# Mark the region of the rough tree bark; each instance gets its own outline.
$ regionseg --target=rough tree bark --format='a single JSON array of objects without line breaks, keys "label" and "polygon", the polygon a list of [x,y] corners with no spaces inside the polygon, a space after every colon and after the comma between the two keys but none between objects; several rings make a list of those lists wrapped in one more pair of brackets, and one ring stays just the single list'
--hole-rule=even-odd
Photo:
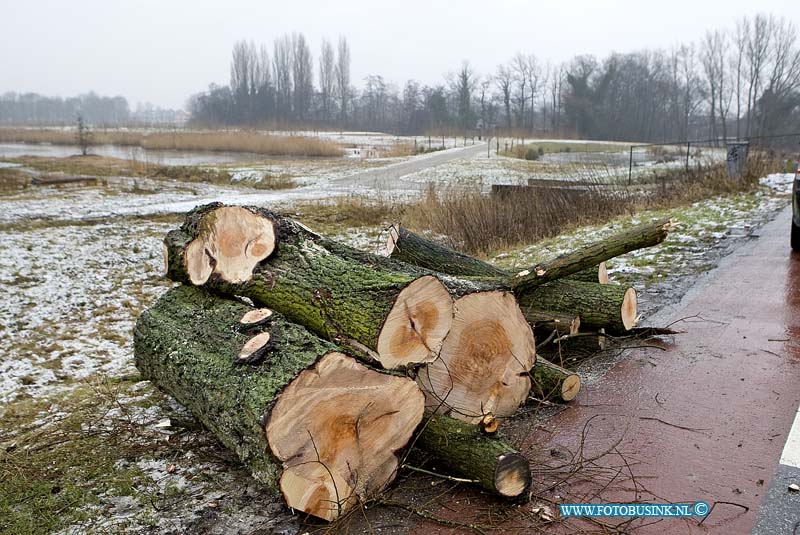
[{"label": "rough tree bark", "polygon": [[636,292],[633,288],[611,284],[602,284],[595,282],[584,282],[566,279],[551,281],[528,292],[518,299],[523,315],[528,308],[578,316],[583,329],[605,329],[609,334],[622,333],[636,326],[638,311]]},{"label": "rough tree bark", "polygon": [[532,393],[541,399],[552,400],[563,402],[568,402],[575,398],[579,392],[581,387],[581,381],[578,375],[563,368],[544,359],[538,358],[532,373],[533,384]]},{"label": "rough tree bark", "polygon": [[615,285],[585,282],[574,280],[564,279],[553,281],[530,290],[518,298],[524,314],[527,309],[543,310],[570,315],[578,315],[581,327],[589,329],[597,329],[604,328],[609,334],[622,333],[634,327],[638,318],[638,312],[636,292],[633,288]]},{"label": "rough tree bark", "polygon": [[509,285],[516,294],[523,295],[538,286],[576,273],[607,260],[631,251],[655,245],[662,242],[674,225],[671,220],[662,220],[653,223],[641,224],[629,230],[602,239],[594,243],[540,264],[519,272],[509,280]]},{"label": "rough tree bark", "polygon": [[[355,341],[376,353],[380,364],[389,369],[435,360],[452,321],[452,300],[447,290],[436,277],[411,272],[389,271],[349,260],[333,253],[309,237],[306,230],[264,210],[238,207],[226,207],[217,203],[197,208],[188,214],[181,229],[172,231],[166,237],[168,276],[173,280],[200,285],[228,294],[245,296],[284,315],[321,336],[337,342]],[[246,211],[252,226],[271,226],[273,238],[269,262],[248,263],[251,242],[227,238],[231,232],[219,223],[227,220],[219,215],[231,210]],[[249,272],[241,268],[233,279],[217,269],[217,265],[245,265]],[[211,249],[207,243],[221,243]]]},{"label": "rough tree bark", "polygon": [[[209,276],[203,285],[227,294],[247,296],[259,305],[270,307],[326,338],[342,344],[367,348],[386,369],[432,362],[433,382],[421,382],[430,406],[435,405],[442,410],[456,409],[452,415],[470,422],[481,415],[482,406],[500,416],[509,416],[525,399],[530,385],[526,375],[535,361],[535,344],[532,330],[525,322],[513,294],[496,289],[498,282],[467,281],[441,275],[432,275],[430,271],[353,250],[317,235],[288,218],[264,210],[248,209],[256,217],[267,219],[275,226],[275,253],[255,266],[250,281],[234,284],[217,275]],[[222,236],[225,232],[215,226],[215,212],[229,208],[217,204],[199,208],[189,214],[181,229],[170,232],[165,240],[170,278],[184,282],[192,280],[186,254],[196,241],[208,241],[207,235]],[[481,329],[484,339],[448,335],[455,323],[470,330]],[[457,364],[458,374],[440,368],[452,360]],[[230,248],[230,255],[247,254],[247,248]],[[452,392],[446,404],[440,406],[442,392]],[[454,305],[451,294],[469,306]],[[214,255],[208,255],[208,265],[214,266]]]},{"label": "rough tree bark", "polygon": [[606,237],[596,242],[519,272],[513,273],[449,249],[396,225],[390,228],[386,251],[393,258],[445,273],[467,277],[492,278],[502,280],[519,295],[548,281],[572,276],[578,279],[604,283],[608,282],[604,261],[634,250],[656,245],[665,239],[670,229],[674,226],[671,220],[661,220],[651,223],[642,224],[623,232]]},{"label": "rough tree bark", "polygon": [[[242,325],[241,319],[255,315],[255,310],[240,301],[215,295],[200,288],[181,286],[169,291],[138,320],[134,338],[136,363],[143,375],[184,404],[227,446],[235,451],[256,477],[276,493],[282,490],[290,506],[330,519],[359,499],[373,497],[392,478],[396,462],[394,451],[407,443],[413,414],[421,417],[422,395],[411,380],[370,370],[337,353],[338,347],[273,313],[268,323]],[[480,479],[485,488],[506,495],[513,495],[506,478],[530,479],[528,463],[504,442],[480,440],[473,443],[470,464],[460,469],[470,479]],[[418,431],[418,440],[428,443],[428,435],[458,434],[451,443],[441,445],[429,453],[453,466],[474,426],[447,418],[436,418]],[[243,365],[237,356],[240,348],[255,336],[269,332],[271,348],[262,360]],[[493,481],[481,476],[494,469],[499,475]],[[509,458],[501,464],[498,451]],[[353,428],[358,430],[358,440],[353,440]],[[505,464],[514,461],[514,470]],[[317,360],[322,356],[333,363]]]},{"label": "rough tree bark", "polygon": [[[134,334],[135,363],[144,376],[183,404],[250,468],[254,476],[274,492],[282,492],[289,506],[330,521],[358,502],[374,497],[394,479],[398,462],[396,451],[406,446],[423,415],[424,398],[415,383],[408,379],[377,372],[338,352],[336,346],[311,335],[307,330],[275,315],[267,326],[241,328],[239,321],[252,308],[238,301],[221,298],[185,285],[168,291],[154,306],[139,317]],[[242,346],[252,338],[254,334],[270,332],[271,351],[257,364],[240,365],[237,358]]]},{"label": "rough tree bark", "polygon": [[[426,413],[422,431],[416,444],[436,456],[453,470],[471,479],[478,480],[483,487],[506,497],[519,497],[530,487],[531,479],[528,461],[497,435],[490,437],[481,433],[478,427],[444,416]],[[448,456],[436,455],[440,451],[448,451]]]}]

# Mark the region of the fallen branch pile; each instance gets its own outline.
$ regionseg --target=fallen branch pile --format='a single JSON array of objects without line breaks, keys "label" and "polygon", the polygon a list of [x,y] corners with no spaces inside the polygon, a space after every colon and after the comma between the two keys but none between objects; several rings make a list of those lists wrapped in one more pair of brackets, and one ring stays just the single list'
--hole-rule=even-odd
[{"label": "fallen branch pile", "polygon": [[136,363],[143,375],[187,407],[273,491],[282,493],[288,506],[328,520],[377,495],[394,479],[407,448],[418,445],[465,477],[502,496],[523,497],[531,482],[529,462],[497,435],[498,420],[512,415],[530,396],[569,402],[580,390],[579,375],[536,356],[535,332],[546,340],[578,338],[586,327],[622,333],[636,325],[636,294],[632,289],[586,281],[603,275],[603,262],[619,254],[662,241],[670,227],[669,221],[645,226],[514,274],[443,247],[397,226],[390,230],[388,257],[374,256],[317,235],[291,219],[267,210],[214,203],[191,210],[181,227],[167,234],[164,251],[167,276],[183,285],[173,288],[138,319],[134,335]]}]

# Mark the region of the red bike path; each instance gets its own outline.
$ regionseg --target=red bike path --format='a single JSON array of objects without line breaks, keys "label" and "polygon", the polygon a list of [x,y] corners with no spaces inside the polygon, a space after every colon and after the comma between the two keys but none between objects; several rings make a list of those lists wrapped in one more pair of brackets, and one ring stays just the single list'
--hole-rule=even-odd
[{"label": "red bike path", "polygon": [[[800,402],[800,256],[789,251],[789,231],[791,212],[789,208],[757,232],[758,236],[734,251],[688,293],[678,305],[657,314],[655,325],[671,324],[685,333],[673,336],[662,351],[647,348],[620,362],[599,380],[583,389],[576,402],[549,421],[525,443],[528,450],[575,451],[582,446],[583,458],[590,458],[612,449],[622,455],[605,455],[596,464],[620,467],[620,484],[612,484],[600,494],[603,502],[692,503],[701,500],[715,507],[705,519],[665,519],[653,524],[639,519],[637,533],[800,533],[800,493],[791,492],[787,485],[796,480],[800,484],[800,428],[792,430]],[[586,482],[585,490],[591,496],[598,490]]]}]

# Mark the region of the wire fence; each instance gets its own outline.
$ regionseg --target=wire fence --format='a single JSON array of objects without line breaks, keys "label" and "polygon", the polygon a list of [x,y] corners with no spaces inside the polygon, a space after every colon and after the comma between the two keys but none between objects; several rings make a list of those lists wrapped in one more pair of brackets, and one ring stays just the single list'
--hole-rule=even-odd
[{"label": "wire fence", "polygon": [[790,164],[800,151],[800,133],[791,133],[765,136],[754,136],[740,140],[708,139],[634,145],[630,146],[628,157],[628,181],[632,182],[641,171],[656,166],[671,168],[683,168],[687,170],[715,164],[737,162],[746,159],[746,153],[750,150],[766,150],[787,158]]}]

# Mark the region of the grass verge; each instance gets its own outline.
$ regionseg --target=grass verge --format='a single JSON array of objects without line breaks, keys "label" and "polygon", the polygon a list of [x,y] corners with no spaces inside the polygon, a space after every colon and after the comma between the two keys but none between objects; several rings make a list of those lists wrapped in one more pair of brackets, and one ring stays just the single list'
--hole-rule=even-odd
[{"label": "grass verge", "polygon": [[[32,399],[17,401],[7,406],[0,427],[3,438],[0,447],[0,533],[20,535],[45,534],[88,519],[91,514],[87,507],[98,502],[98,496],[106,492],[119,496],[128,496],[135,493],[134,480],[141,475],[133,461],[153,447],[132,439],[135,428],[131,426],[124,411],[113,412],[120,407],[117,397],[132,386],[131,382],[85,384],[53,400]],[[132,461],[125,469],[118,466],[120,458]]]}]

